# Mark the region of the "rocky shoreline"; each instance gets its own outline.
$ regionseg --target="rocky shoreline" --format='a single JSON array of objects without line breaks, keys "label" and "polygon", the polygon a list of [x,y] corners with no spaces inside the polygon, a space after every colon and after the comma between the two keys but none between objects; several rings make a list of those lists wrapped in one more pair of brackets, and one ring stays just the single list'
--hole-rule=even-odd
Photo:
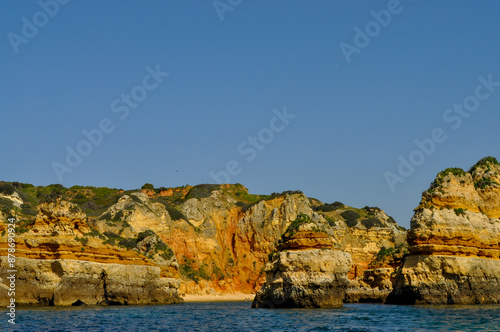
[{"label": "rocky shoreline", "polygon": [[70,188],[60,186],[36,187],[26,184],[0,182],[0,263],[0,305],[9,304],[8,253],[8,217],[16,218],[16,303],[20,305],[62,305],[167,304],[206,298],[227,298],[247,300],[254,293],[252,308],[339,308],[344,303],[451,304],[500,303],[500,163],[488,156],[466,171],[454,168],[441,172],[422,197],[407,232],[378,207],[353,208],[338,202],[327,204],[307,197],[299,191],[267,195],[252,195],[241,185],[205,185],[155,189],[151,185],[135,191],[77,186]]},{"label": "rocky shoreline", "polygon": [[267,277],[266,282],[256,295],[252,304],[252,308],[325,308],[342,307],[345,290],[348,284],[347,273],[352,263],[350,255],[342,251],[327,249],[312,249],[308,250],[279,252],[266,269]]}]

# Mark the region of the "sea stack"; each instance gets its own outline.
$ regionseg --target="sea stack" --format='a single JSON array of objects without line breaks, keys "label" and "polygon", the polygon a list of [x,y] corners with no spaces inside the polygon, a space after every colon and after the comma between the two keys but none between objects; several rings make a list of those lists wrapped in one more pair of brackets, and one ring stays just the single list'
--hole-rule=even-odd
[{"label": "sea stack", "polygon": [[344,294],[348,283],[347,274],[351,267],[352,263],[350,254],[336,249],[338,245],[333,236],[328,233],[328,225],[319,219],[312,221],[308,215],[299,215],[286,230],[279,242],[277,253],[271,253],[269,263],[265,266],[266,282],[258,292],[252,304],[252,308],[319,308],[342,307]]},{"label": "sea stack", "polygon": [[[9,270],[15,270],[15,305],[50,305],[61,306],[138,304],[164,304],[179,303],[183,301],[178,292],[181,280],[174,278],[165,278],[168,269],[159,266],[136,251],[114,247],[105,243],[98,237],[93,237],[88,222],[86,214],[75,204],[57,199],[39,205],[36,218],[28,230],[19,229],[16,237],[15,265],[9,261],[7,241],[0,242],[0,305],[5,306],[10,303],[11,287]],[[0,232],[5,233],[7,223],[0,223]],[[144,240],[153,238],[149,235]]]},{"label": "sea stack", "polygon": [[463,304],[500,303],[500,165],[495,158],[487,157],[479,161],[467,172],[458,168],[449,168],[438,174],[428,190],[423,193],[420,205],[415,209],[415,213],[411,221],[411,229],[408,234],[409,253],[397,274],[393,292],[387,299],[387,303],[412,304]]}]

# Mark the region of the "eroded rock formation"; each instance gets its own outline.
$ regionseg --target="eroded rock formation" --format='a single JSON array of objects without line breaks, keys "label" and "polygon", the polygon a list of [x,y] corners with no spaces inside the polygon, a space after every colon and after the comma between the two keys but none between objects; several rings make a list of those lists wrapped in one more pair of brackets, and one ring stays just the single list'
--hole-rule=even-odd
[{"label": "eroded rock formation", "polygon": [[[307,215],[323,232],[313,231],[301,238],[290,239],[281,249],[291,250],[300,249],[334,248],[351,253],[353,263],[347,277],[362,282],[366,270],[388,266],[384,263],[372,264],[383,248],[395,248],[405,241],[406,232],[380,209],[371,207],[356,209],[338,202],[327,204],[308,198],[300,192],[286,192],[269,195],[251,195],[243,185],[205,185],[124,191],[117,189],[76,186],[68,189],[61,186],[36,187],[26,184],[0,182],[0,213],[6,216],[15,211],[19,214],[19,254],[23,258],[55,260],[63,259],[112,264],[146,265],[160,268],[160,278],[182,278],[179,290],[181,294],[207,294],[240,292],[255,293],[267,279],[263,270],[272,252],[277,250],[278,240],[299,214]],[[2,236],[0,243],[0,256],[6,255],[6,236]],[[39,202],[52,197],[59,197],[57,206]],[[0,232],[5,230],[5,224],[0,222]]]},{"label": "eroded rock formation", "polygon": [[257,293],[252,304],[252,308],[319,308],[342,307],[345,290],[348,284],[347,273],[350,269],[352,264],[350,254],[337,249],[332,237],[325,236],[326,225],[311,220],[305,215],[299,215],[284,234],[278,248],[280,251],[273,256],[265,268],[266,276],[266,282]]},{"label": "eroded rock formation", "polygon": [[455,304],[500,303],[500,166],[494,158],[489,157],[481,160],[467,172],[456,168],[448,169],[440,173],[427,191],[423,193],[421,203],[417,208],[411,222],[411,229],[408,234],[408,239],[410,254],[405,260],[398,273],[394,291],[388,299],[388,303],[430,304]]},{"label": "eroded rock formation", "polygon": [[[17,228],[15,258],[16,281],[15,298],[17,303],[23,305],[62,305],[103,304],[168,304],[182,301],[177,290],[181,284],[179,279],[161,277],[162,269],[152,261],[135,251],[118,248],[105,243],[98,237],[83,238],[90,230],[85,215],[78,206],[66,201],[57,200],[37,206],[39,211],[33,224],[29,230],[22,233]],[[0,243],[0,305],[6,305],[10,299],[8,273],[9,268],[7,254],[7,241]],[[0,230],[5,230],[6,226],[3,222]]]}]

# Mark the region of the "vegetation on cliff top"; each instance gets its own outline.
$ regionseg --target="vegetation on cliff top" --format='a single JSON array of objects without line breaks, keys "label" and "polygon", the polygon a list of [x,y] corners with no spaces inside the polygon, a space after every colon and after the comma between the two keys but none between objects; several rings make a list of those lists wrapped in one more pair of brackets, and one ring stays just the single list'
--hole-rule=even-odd
[{"label": "vegetation on cliff top", "polygon": [[[156,211],[147,201],[161,203],[173,220],[185,219],[189,223],[182,211],[184,202],[189,199],[206,200],[220,200],[229,206],[240,206],[244,211],[261,202],[276,199],[273,205],[287,199],[291,202],[310,202],[311,209],[326,219],[331,227],[342,227],[345,221],[349,227],[386,227],[387,221],[392,222],[392,218],[380,217],[381,208],[366,206],[359,209],[347,206],[338,201],[328,204],[312,198],[308,200],[301,191],[287,191],[265,195],[250,195],[247,188],[240,184],[228,185],[203,184],[196,186],[186,186],[171,188],[156,188],[151,184],[146,184],[137,190],[126,190],[102,187],[82,186],[75,186],[68,188],[58,184],[37,187],[27,184],[0,182],[0,193],[7,196],[18,195],[24,203],[19,207],[15,207],[16,198],[0,197],[0,207],[4,213],[13,211],[20,217],[19,233],[29,230],[34,222],[39,204],[60,199],[73,203],[88,216],[87,221],[90,231],[86,234],[75,236],[75,240],[80,242],[82,250],[97,243],[102,243],[135,251],[160,263],[164,263],[162,259],[170,260],[177,254],[170,248],[151,230],[139,233],[135,232],[127,221],[131,211],[138,203]],[[208,259],[200,261],[195,257],[180,259],[179,272],[184,278],[198,282],[202,280],[219,280],[232,277],[232,269],[237,266],[236,257],[230,251],[220,262]],[[281,236],[281,241],[285,241],[296,234],[303,224],[316,223],[311,219],[313,215],[299,214]],[[310,225],[304,228],[311,232],[333,233],[323,221],[318,224]],[[128,195],[132,201],[118,210],[109,208],[120,200],[124,195]],[[258,261],[254,259],[253,264],[255,270]],[[136,195],[141,192],[149,197],[145,201],[144,194]],[[298,195],[292,198],[287,195]],[[217,189],[218,195],[213,194]],[[316,214],[313,219],[318,219]]]},{"label": "vegetation on cliff top", "polygon": [[[349,227],[363,226],[368,229],[375,227],[387,227],[387,223],[377,217],[377,213],[383,212],[380,208],[367,206],[360,209],[347,206],[340,202],[336,202],[329,204],[322,204],[312,200],[312,208],[326,219],[331,226],[337,225],[338,221],[342,221]],[[393,224],[400,229],[404,231],[404,228],[400,227],[392,217],[388,216],[387,221],[388,223]]]},{"label": "vegetation on cliff top", "polygon": [[477,168],[484,166],[488,169],[490,168],[490,164],[495,165],[500,165],[496,158],[489,156],[484,158],[483,158],[480,160],[474,165],[469,169],[469,173],[473,173]]},{"label": "vegetation on cliff top", "polygon": [[[142,191],[148,194],[150,200],[164,205],[171,218],[175,220],[183,219],[189,222],[185,215],[181,212],[180,205],[190,198],[203,199],[211,196],[215,190],[219,190],[226,197],[234,200],[236,205],[246,211],[259,202],[297,194],[303,195],[302,191],[284,191],[280,193],[275,192],[269,195],[256,195],[248,193],[248,189],[239,183],[231,185],[227,184],[205,184],[168,188],[163,187],[155,188],[153,184],[147,183],[143,185],[141,190],[126,190],[104,187],[82,186],[74,186],[67,188],[59,184],[54,184],[47,186],[36,186],[15,182],[0,182],[0,193],[7,195],[17,193],[24,203],[21,208],[17,208],[11,200],[0,197],[0,209],[6,216],[15,213],[21,215],[27,226],[32,223],[37,213],[37,207],[40,203],[53,201],[57,199],[63,199],[75,204],[88,216],[105,220],[114,223],[121,222],[124,214],[119,212],[112,216],[104,212],[124,195],[128,195],[138,203],[142,204],[139,198],[130,194]],[[376,227],[384,227],[384,223],[379,219],[375,217],[375,213],[382,211],[377,207],[370,207],[366,206],[360,209],[349,207],[338,201],[328,204],[315,199],[309,199],[312,209],[323,216],[333,228],[340,221],[344,221],[350,228],[359,225],[367,228]],[[392,222],[396,223],[392,218],[388,218]]]},{"label": "vegetation on cliff top", "polygon": [[[485,168],[487,172],[491,170],[491,165],[500,165],[496,158],[490,156],[483,158],[470,168],[467,172],[460,168],[448,168],[438,173],[434,181],[432,182],[427,191],[423,192],[424,199],[428,199],[427,194],[432,194],[437,191],[438,192],[443,192],[441,188],[444,183],[450,181],[449,176],[462,177],[468,174],[472,174],[479,168]],[[475,189],[483,189],[489,186],[500,186],[500,184],[488,178],[483,178],[474,182]],[[465,178],[460,181],[463,185],[465,182]]]}]

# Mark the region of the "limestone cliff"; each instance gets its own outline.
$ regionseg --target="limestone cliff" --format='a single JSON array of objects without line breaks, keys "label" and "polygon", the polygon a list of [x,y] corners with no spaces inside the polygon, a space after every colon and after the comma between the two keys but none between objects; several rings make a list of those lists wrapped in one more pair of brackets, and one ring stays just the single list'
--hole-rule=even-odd
[{"label": "limestone cliff", "polygon": [[[300,214],[308,215],[323,231],[314,233],[315,238],[290,239],[287,243],[288,249],[310,247],[311,240],[325,248],[336,248],[350,253],[354,263],[348,273],[349,278],[362,282],[366,271],[394,266],[376,259],[381,251],[393,249],[405,243],[406,232],[381,210],[373,207],[353,208],[338,202],[327,204],[308,198],[300,192],[286,192],[267,195],[251,195],[243,185],[205,185],[123,191],[118,189],[75,186],[67,189],[59,185],[41,187],[16,183],[0,184],[0,214],[18,213],[19,219],[18,233],[25,237],[19,248],[27,258],[88,260],[99,263],[118,263],[134,261],[136,265],[159,266],[161,278],[181,278],[180,294],[230,293],[235,292],[255,293],[265,281],[264,267],[269,260],[269,254],[278,249],[280,236]],[[67,214],[50,216],[44,210],[55,210],[41,202],[58,199],[60,207],[66,206]],[[63,221],[72,217],[71,228]],[[367,281],[363,286],[370,288],[371,283]],[[55,223],[45,221],[62,219]],[[70,214],[69,208],[76,210]],[[4,226],[0,222],[0,232]]]},{"label": "limestone cliff", "polygon": [[[38,205],[38,213],[33,223],[27,228],[17,227],[16,232],[15,262],[16,276],[16,303],[23,305],[139,304],[161,304],[176,303],[181,301],[177,290],[181,281],[161,277],[161,268],[138,252],[112,246],[104,243],[102,239],[93,235],[87,221],[87,216],[74,204],[58,199]],[[8,304],[8,279],[7,244],[5,230],[6,224],[1,222],[2,240],[0,244],[0,305]]]},{"label": "limestone cliff", "polygon": [[398,272],[394,291],[388,299],[389,303],[441,304],[500,303],[500,165],[494,158],[488,157],[481,160],[467,172],[456,168],[448,169],[440,173],[427,191],[423,193],[421,203],[415,210],[408,237],[410,255],[405,258],[403,266]]},{"label": "limestone cliff", "polygon": [[334,249],[338,247],[333,238],[326,235],[325,226],[319,221],[314,221],[305,215],[299,215],[297,219],[291,224],[281,238],[278,248],[279,252],[275,254],[265,268],[266,276],[266,282],[257,293],[252,304],[252,308],[320,308],[339,307],[343,306],[344,293],[348,283],[347,275],[352,263],[349,253]]}]

